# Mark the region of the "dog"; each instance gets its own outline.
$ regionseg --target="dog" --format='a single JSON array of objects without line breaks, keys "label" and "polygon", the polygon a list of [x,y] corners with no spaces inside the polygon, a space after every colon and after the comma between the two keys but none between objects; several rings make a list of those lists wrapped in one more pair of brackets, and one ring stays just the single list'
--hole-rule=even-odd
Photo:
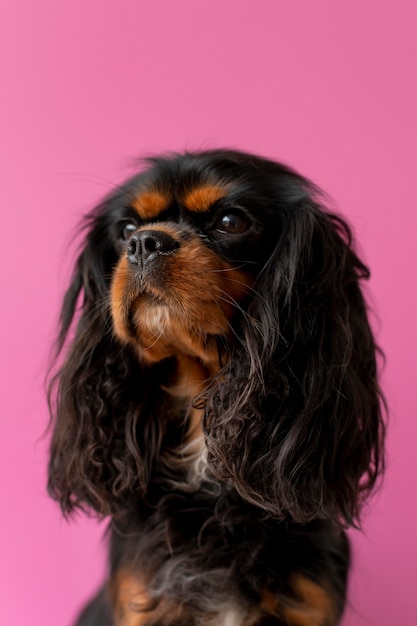
[{"label": "dog", "polygon": [[378,350],[370,326],[361,285],[370,272],[354,250],[350,228],[344,219],[329,211],[318,188],[289,167],[262,157],[231,150],[216,150],[149,158],[134,177],[108,195],[84,221],[85,239],[63,305],[56,348],[58,366],[49,390],[53,429],[47,486],[67,517],[78,509],[110,518],[109,580],[79,616],[78,626],[332,626],[338,624],[344,608],[350,557],[345,528],[359,525],[360,508],[377,483],[383,469],[384,402],[377,375]]}]

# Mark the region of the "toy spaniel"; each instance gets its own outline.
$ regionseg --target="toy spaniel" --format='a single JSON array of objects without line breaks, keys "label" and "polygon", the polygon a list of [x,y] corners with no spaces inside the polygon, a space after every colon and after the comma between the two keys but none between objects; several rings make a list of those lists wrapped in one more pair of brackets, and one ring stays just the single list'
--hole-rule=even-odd
[{"label": "toy spaniel", "polygon": [[238,151],[218,150],[146,159],[146,167],[103,200],[85,220],[85,238],[62,309],[57,348],[57,369],[49,388],[53,428],[49,469],[49,490],[67,516],[78,509],[110,517],[109,579],[79,617],[78,626],[333,626],[340,621],[345,601],[350,552],[344,528],[358,525],[360,507],[375,485],[383,466],[383,399],[377,380],[376,349],[360,284],[370,274],[352,247],[351,231],[344,220],[326,210],[319,190],[306,179],[282,164]]}]

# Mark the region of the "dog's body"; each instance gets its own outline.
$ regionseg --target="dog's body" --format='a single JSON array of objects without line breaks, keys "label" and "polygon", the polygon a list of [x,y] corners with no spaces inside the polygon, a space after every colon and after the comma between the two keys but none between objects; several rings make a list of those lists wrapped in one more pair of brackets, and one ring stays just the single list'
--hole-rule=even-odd
[{"label": "dog's body", "polygon": [[51,401],[55,418],[50,467],[50,491],[68,515],[76,506],[112,516],[110,581],[79,619],[82,626],[256,626],[269,624],[323,626],[337,625],[344,605],[350,551],[341,525],[355,523],[362,500],[372,488],[382,467],[381,451],[384,431],[380,408],[381,396],[376,378],[375,347],[358,281],[369,273],[351,248],[350,231],[344,221],[320,208],[317,190],[307,181],[281,164],[238,152],[214,151],[150,160],[149,167],[112,194],[90,215],[86,241],[64,304],[58,350],[62,349],[83,293],[77,329],[67,357],[52,386]]}]

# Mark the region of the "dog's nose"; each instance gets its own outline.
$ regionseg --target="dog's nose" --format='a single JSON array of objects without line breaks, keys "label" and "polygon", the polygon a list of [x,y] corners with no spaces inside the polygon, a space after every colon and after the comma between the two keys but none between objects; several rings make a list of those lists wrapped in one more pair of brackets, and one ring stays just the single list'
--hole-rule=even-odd
[{"label": "dog's nose", "polygon": [[179,243],[169,234],[163,231],[153,230],[145,230],[133,234],[128,243],[127,250],[127,254],[129,262],[136,265],[156,259],[160,255],[167,255],[173,253],[179,247]]}]

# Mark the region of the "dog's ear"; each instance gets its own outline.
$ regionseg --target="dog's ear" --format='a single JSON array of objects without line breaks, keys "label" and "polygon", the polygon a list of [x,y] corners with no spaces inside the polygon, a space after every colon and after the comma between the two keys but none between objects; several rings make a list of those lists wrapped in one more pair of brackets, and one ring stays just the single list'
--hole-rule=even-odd
[{"label": "dog's ear", "polygon": [[149,394],[153,395],[151,377],[128,346],[121,345],[113,336],[109,301],[109,285],[112,269],[117,259],[99,208],[88,224],[88,232],[83,250],[79,256],[70,286],[66,294],[61,314],[60,332],[57,343],[57,355],[63,362],[50,384],[49,396],[53,431],[49,469],[49,491],[60,503],[64,513],[69,514],[76,508],[91,508],[102,515],[116,513],[125,506],[131,495],[145,493],[153,461],[160,444],[160,433],[158,421],[151,413],[147,400]]},{"label": "dog's ear", "polygon": [[281,238],[253,288],[257,293],[242,320],[242,335],[229,362],[221,373],[217,387],[207,399],[205,422],[209,462],[219,479],[231,480],[242,497],[280,518],[290,517],[299,522],[320,518],[330,518],[349,524],[356,524],[361,503],[373,487],[383,466],[382,449],[384,430],[381,407],[384,402],[377,382],[376,347],[369,324],[360,282],[369,277],[369,272],[352,249],[350,229],[342,219],[326,212],[309,194],[303,201],[283,214]]}]

